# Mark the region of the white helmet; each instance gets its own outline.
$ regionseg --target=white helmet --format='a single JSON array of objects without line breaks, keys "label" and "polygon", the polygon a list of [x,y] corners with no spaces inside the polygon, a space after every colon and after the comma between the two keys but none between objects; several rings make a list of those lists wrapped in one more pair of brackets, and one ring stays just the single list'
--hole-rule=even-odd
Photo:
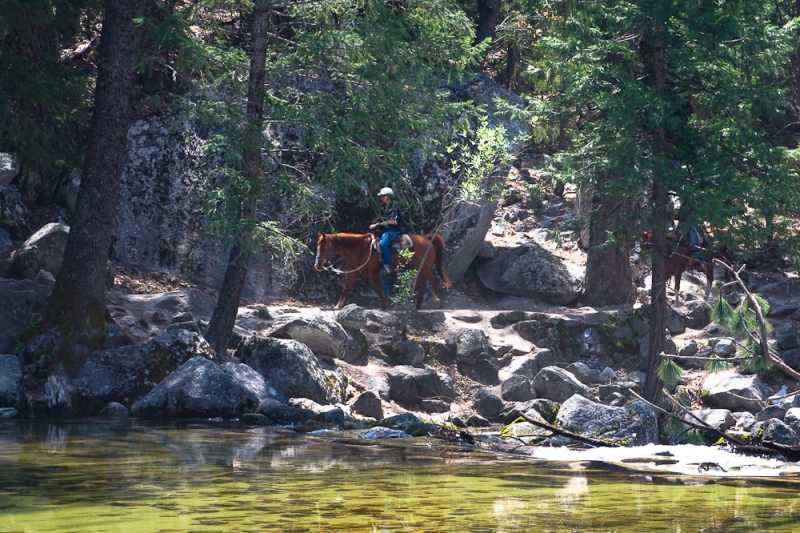
[{"label": "white helmet", "polygon": [[392,189],[388,187],[383,187],[378,194],[379,197],[386,196],[386,195],[393,196],[393,194],[394,194]]}]

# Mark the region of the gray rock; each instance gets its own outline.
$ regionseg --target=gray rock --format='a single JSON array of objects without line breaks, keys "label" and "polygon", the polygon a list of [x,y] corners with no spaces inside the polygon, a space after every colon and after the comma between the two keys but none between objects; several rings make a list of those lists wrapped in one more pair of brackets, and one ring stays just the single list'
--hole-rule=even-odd
[{"label": "gray rock", "polygon": [[[719,431],[725,431],[731,428],[736,424],[736,420],[730,410],[726,409],[696,409],[691,411],[692,415],[700,420],[707,425]],[[696,419],[684,414],[683,419],[693,423],[697,423]]]},{"label": "gray rock", "polygon": [[411,435],[403,431],[395,429],[391,429],[383,427],[376,427],[371,429],[359,430],[355,430],[358,439],[367,440],[396,439],[394,438],[411,438]]},{"label": "gray rock", "polygon": [[13,155],[8,153],[0,152],[0,186],[4,186],[10,184],[20,172],[20,165],[18,159]]},{"label": "gray rock", "polygon": [[478,329],[469,328],[462,331],[458,336],[456,340],[456,358],[459,363],[470,365],[474,365],[479,355],[483,353],[487,353],[490,349],[487,335],[483,331]]},{"label": "gray rock", "polygon": [[402,340],[385,343],[380,346],[381,350],[389,356],[395,364],[402,365],[415,366],[420,364],[424,361],[425,355],[425,350],[418,342],[411,340]]},{"label": "gray rock", "polygon": [[317,359],[308,347],[294,340],[280,339],[268,337],[247,337],[235,352],[235,357],[261,374],[275,389],[279,399],[300,398],[308,398],[320,404],[336,403],[342,400],[334,386],[329,382],[329,378]]},{"label": "gray rock", "polygon": [[265,417],[274,424],[288,424],[303,423],[307,421],[312,420],[316,417],[316,413],[312,410],[299,407],[292,407],[272,398],[267,398],[259,403],[255,410],[259,414]]},{"label": "gray rock", "polygon": [[513,375],[501,383],[501,395],[503,400],[511,402],[524,402],[535,398],[536,394],[532,388],[530,379],[522,375]]},{"label": "gray rock", "polygon": [[390,400],[390,387],[388,382],[385,378],[379,377],[369,377],[366,382],[365,385],[368,390],[373,391],[381,398],[385,400]]},{"label": "gray rock", "polygon": [[687,310],[685,317],[685,324],[687,328],[701,330],[710,324],[711,318],[711,306],[705,300],[695,300],[684,303]]},{"label": "gray rock", "polygon": [[569,364],[564,370],[573,374],[573,376],[579,380],[582,383],[586,385],[591,385],[591,373],[592,369],[585,363],[579,361]]},{"label": "gray rock", "polygon": [[358,395],[351,405],[352,411],[366,417],[370,417],[379,420],[384,417],[381,398],[373,390],[368,390]]},{"label": "gray rock", "polygon": [[499,383],[499,371],[501,363],[494,357],[483,351],[478,357],[473,365],[459,364],[458,371],[463,374],[482,384],[491,385]]},{"label": "gray rock", "polygon": [[469,416],[465,423],[467,427],[490,427],[491,423],[487,419],[482,416],[478,414],[473,414]]},{"label": "gray rock", "polygon": [[683,314],[680,310],[673,307],[667,307],[666,323],[666,327],[671,335],[679,335],[685,332],[686,329],[685,318]]},{"label": "gray rock", "polygon": [[302,317],[289,319],[275,324],[265,335],[271,337],[295,340],[307,346],[314,354],[338,358],[348,362],[355,362],[365,354],[367,346],[364,338],[352,334],[346,330],[337,322],[321,315],[317,315],[309,319]]},{"label": "gray rock", "polygon": [[800,433],[800,407],[792,407],[785,412],[784,418],[784,422],[796,432],[794,433]]},{"label": "gray rock", "polygon": [[145,344],[127,346],[116,349],[98,351],[90,354],[84,365],[82,375],[76,379],[74,385],[73,402],[76,413],[82,415],[97,415],[110,401],[129,405],[148,393],[169,374],[189,360],[198,356],[211,359],[216,357],[214,351],[202,337],[197,334],[183,330],[177,330],[160,336]]},{"label": "gray rock", "polygon": [[778,347],[781,351],[785,351],[797,348],[798,346],[798,342],[796,332],[792,331],[792,332],[781,335],[777,343]]},{"label": "gray rock", "polygon": [[562,403],[571,397],[576,394],[588,398],[590,394],[588,387],[576,379],[574,375],[556,366],[550,366],[542,369],[535,377],[532,383],[533,388],[539,398],[545,398],[558,403]]},{"label": "gray rock", "polygon": [[15,351],[15,345],[19,337],[32,327],[38,325],[37,318],[43,316],[46,311],[47,301],[52,288],[37,284],[29,280],[23,280],[19,281],[0,278],[0,328],[0,353],[10,353]]},{"label": "gray rock", "polygon": [[791,406],[787,403],[782,403],[767,406],[759,412],[755,413],[755,417],[757,421],[765,421],[772,418],[783,419]]},{"label": "gray rock", "polygon": [[117,402],[111,402],[103,409],[102,413],[109,418],[113,418],[124,419],[130,417],[130,413],[127,407]]},{"label": "gray rock", "polygon": [[21,408],[23,385],[23,375],[19,360],[16,355],[6,354],[0,354],[0,407],[9,407],[17,409]]},{"label": "gray rock", "polygon": [[477,413],[489,420],[494,420],[498,419],[505,406],[504,402],[492,388],[486,387],[482,387],[477,391],[475,400],[473,406]]},{"label": "gray rock", "polygon": [[412,413],[403,413],[380,420],[377,425],[385,428],[403,431],[405,433],[412,436],[426,436],[431,432],[435,431],[437,426],[431,423],[424,422],[418,417]]},{"label": "gray rock", "polygon": [[495,258],[484,263],[477,268],[478,276],[487,287],[495,291],[520,296],[533,297],[555,305],[571,305],[580,295],[583,284],[583,273],[567,264],[536,243],[527,243],[519,247],[504,251]]},{"label": "gray rock", "polygon": [[182,365],[168,376],[144,397],[133,405],[132,414],[138,417],[149,418],[200,417],[204,418],[223,417],[236,417],[257,407],[260,401],[251,390],[232,378],[212,361],[203,357],[194,357]]},{"label": "gray rock", "polygon": [[278,393],[265,379],[261,374],[247,365],[240,363],[227,362],[220,365],[221,370],[248,390],[260,401],[267,398],[276,398]]},{"label": "gray rock", "polygon": [[21,247],[14,252],[12,258],[12,270],[18,277],[33,280],[41,270],[47,271],[57,278],[69,233],[69,227],[56,223],[49,223],[30,236]]},{"label": "gray rock", "polygon": [[579,395],[574,395],[563,403],[556,418],[556,426],[587,436],[602,439],[607,439],[630,446],[640,446],[658,443],[658,421],[655,411],[649,406],[641,402],[633,402],[623,407],[616,407],[599,404]]},{"label": "gray rock", "polygon": [[764,400],[766,396],[766,389],[760,377],[753,375],[747,376],[728,371],[710,374],[705,380],[702,387],[702,394],[706,398],[706,402],[709,406],[736,411],[748,411],[755,413],[767,406]]},{"label": "gray rock", "polygon": [[797,433],[788,425],[779,419],[773,418],[768,420],[757,423],[753,429],[754,433],[761,433],[761,441],[769,441],[794,447],[797,443]]},{"label": "gray rock", "polygon": [[345,329],[359,331],[367,327],[367,315],[365,309],[355,304],[349,304],[342,308],[336,315],[336,319]]},{"label": "gray rock", "polygon": [[427,413],[444,413],[449,411],[450,407],[449,403],[438,399],[423,399],[420,403],[421,410]]},{"label": "gray rock", "polygon": [[29,223],[31,214],[18,189],[13,185],[0,186],[0,227],[8,231],[12,239],[17,240],[23,240],[31,235],[31,229]]},{"label": "gray rock", "polygon": [[16,408],[4,407],[0,409],[0,420],[11,419],[19,417],[19,412]]},{"label": "gray rock", "polygon": [[386,375],[390,388],[390,398],[401,405],[410,408],[417,407],[423,399],[440,399],[452,401],[454,397],[454,393],[451,382],[444,376],[437,374],[433,368],[426,366],[419,368],[402,365],[390,369]]},{"label": "gray rock", "polygon": [[731,356],[736,353],[736,345],[734,340],[730,338],[720,338],[713,341],[713,348],[712,352],[716,355],[720,357],[727,357]]}]

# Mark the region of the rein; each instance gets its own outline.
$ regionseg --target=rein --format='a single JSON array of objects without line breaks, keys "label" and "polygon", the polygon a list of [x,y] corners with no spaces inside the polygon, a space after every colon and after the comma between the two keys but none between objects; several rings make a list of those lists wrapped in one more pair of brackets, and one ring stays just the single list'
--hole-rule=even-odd
[{"label": "rein", "polygon": [[[330,271],[339,274],[347,274],[359,271],[361,269],[369,263],[373,250],[376,240],[375,234],[370,234],[369,254],[365,262],[360,266],[356,268],[351,270],[343,271],[330,265],[326,266],[322,266],[323,270]],[[316,256],[316,259],[321,259],[327,262],[327,260],[319,256]],[[333,246],[331,246],[331,252],[333,252]]]}]

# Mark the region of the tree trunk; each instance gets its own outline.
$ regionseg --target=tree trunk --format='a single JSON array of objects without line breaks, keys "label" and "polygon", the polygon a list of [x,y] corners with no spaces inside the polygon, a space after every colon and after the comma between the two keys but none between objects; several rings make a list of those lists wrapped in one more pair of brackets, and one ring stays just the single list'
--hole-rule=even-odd
[{"label": "tree trunk", "polygon": [[133,20],[142,14],[144,0],[107,0],[99,47],[97,80],[87,153],[85,157],[80,187],[69,236],[58,278],[48,305],[47,322],[58,329],[62,335],[62,361],[66,368],[73,368],[83,362],[89,350],[101,347],[104,341],[106,320],[105,291],[106,272],[124,161],[127,135],[132,115],[133,72],[138,58],[137,33]]},{"label": "tree trunk", "polygon": [[[269,35],[267,30],[269,22],[269,0],[256,0],[253,15],[252,41],[250,51],[250,68],[248,88],[247,120],[243,158],[247,176],[253,188],[257,188],[258,183],[262,178],[261,144],[264,113],[266,55]],[[248,270],[252,231],[245,222],[245,227],[237,230],[231,251],[229,263],[214,311],[207,329],[205,337],[218,354],[224,354],[231,337]],[[256,200],[252,191],[241,191],[243,199],[240,209],[239,219],[244,222],[255,219],[256,209]]]},{"label": "tree trunk", "polygon": [[[652,186],[653,232],[651,303],[650,332],[646,378],[643,396],[654,405],[660,406],[663,398],[663,383],[657,375],[665,342],[667,304],[666,297],[666,257],[667,203],[668,199],[666,189],[659,175],[654,175]],[[664,22],[656,19],[653,55],[654,79],[659,96],[663,96],[665,80],[666,63],[663,45]],[[660,128],[656,131],[654,152],[663,156],[668,153],[664,131]]]},{"label": "tree trunk", "polygon": [[486,38],[494,40],[499,17],[501,5],[501,0],[477,0],[477,12],[476,43],[482,43]]},{"label": "tree trunk", "polygon": [[625,221],[625,206],[628,202],[624,201],[615,205],[600,206],[594,209],[590,218],[589,233],[589,243],[586,267],[586,289],[582,297],[584,303],[591,306],[621,305],[630,301],[633,293],[633,283],[630,265],[630,249],[627,235],[622,236],[618,243],[609,243],[609,232],[621,232]]}]

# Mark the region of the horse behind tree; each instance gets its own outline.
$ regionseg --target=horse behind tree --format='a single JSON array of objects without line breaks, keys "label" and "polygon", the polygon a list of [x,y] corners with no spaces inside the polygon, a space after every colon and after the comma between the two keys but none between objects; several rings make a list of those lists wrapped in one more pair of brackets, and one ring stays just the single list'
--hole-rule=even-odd
[{"label": "horse behind tree", "polygon": [[[331,260],[334,253],[338,253],[344,260],[346,267],[344,285],[336,307],[341,309],[350,290],[359,276],[363,276],[369,279],[379,296],[382,310],[387,309],[387,300],[384,295],[380,284],[381,256],[375,237],[371,234],[334,233],[330,234],[320,233],[318,237],[315,270],[320,271],[332,269],[324,265]],[[444,239],[439,235],[432,233],[424,235],[408,234],[413,243],[411,260],[406,261],[402,260],[395,249],[392,250],[392,270],[405,269],[414,269],[418,271],[416,279],[417,298],[416,309],[421,309],[427,281],[432,287],[432,300],[438,306],[440,302],[437,291],[438,281],[433,272],[434,265],[446,288],[450,288],[451,283],[443,268]]]}]

